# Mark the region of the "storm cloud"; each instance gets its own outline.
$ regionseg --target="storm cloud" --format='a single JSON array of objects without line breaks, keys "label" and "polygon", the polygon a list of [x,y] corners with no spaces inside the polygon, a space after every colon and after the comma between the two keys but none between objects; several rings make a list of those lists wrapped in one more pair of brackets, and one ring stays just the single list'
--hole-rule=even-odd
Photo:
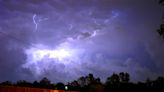
[{"label": "storm cloud", "polygon": [[[52,82],[66,82],[71,81],[89,73],[92,73],[96,76],[102,78],[103,81],[114,72],[126,72],[130,73],[132,81],[143,81],[147,78],[155,78],[158,76],[164,76],[164,71],[162,71],[164,64],[164,48],[164,43],[156,31],[158,28],[161,21],[162,9],[155,0],[150,0],[146,2],[142,0],[102,0],[65,0],[67,1],[59,0],[0,0],[0,45],[1,43],[0,52],[0,81],[10,80],[14,81],[22,79],[29,80],[29,81],[38,80],[44,77],[48,77]],[[35,27],[37,22],[37,28]]]}]

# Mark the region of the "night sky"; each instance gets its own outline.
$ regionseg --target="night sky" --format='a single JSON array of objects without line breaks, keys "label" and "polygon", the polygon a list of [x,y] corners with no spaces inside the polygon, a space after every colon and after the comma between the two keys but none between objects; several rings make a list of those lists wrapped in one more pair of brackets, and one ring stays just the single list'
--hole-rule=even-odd
[{"label": "night sky", "polygon": [[143,81],[149,78],[153,79],[159,76],[164,76],[164,42],[163,40],[156,31],[158,29],[161,22],[162,14],[162,7],[159,5],[158,0],[0,0],[0,82],[8,80],[12,81],[23,80],[32,81],[42,79],[40,78],[46,77],[53,82],[66,82],[74,80],[89,73],[91,73],[105,81],[105,79],[113,73],[128,72],[131,76],[131,81]]}]

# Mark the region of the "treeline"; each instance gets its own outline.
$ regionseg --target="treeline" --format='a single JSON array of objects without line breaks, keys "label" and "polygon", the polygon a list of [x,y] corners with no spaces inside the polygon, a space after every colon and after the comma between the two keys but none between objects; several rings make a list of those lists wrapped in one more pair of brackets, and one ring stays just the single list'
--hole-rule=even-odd
[{"label": "treeline", "polygon": [[39,81],[34,81],[33,83],[25,81],[26,80],[20,80],[15,83],[13,83],[9,81],[4,82],[0,83],[0,85],[4,85],[17,86],[25,87],[42,88],[50,89],[65,90],[73,90],[83,92],[122,92],[157,92],[164,92],[164,77],[159,77],[155,80],[152,80],[148,79],[144,82],[140,82],[136,83],[130,82],[130,75],[127,73],[122,72],[118,74],[114,73],[109,77],[107,78],[105,83],[102,83],[100,79],[101,78],[95,78],[93,74],[89,74],[86,76],[82,76],[76,80],[73,81],[66,84],[66,85],[60,82],[60,83],[53,84],[50,80],[45,77]]}]

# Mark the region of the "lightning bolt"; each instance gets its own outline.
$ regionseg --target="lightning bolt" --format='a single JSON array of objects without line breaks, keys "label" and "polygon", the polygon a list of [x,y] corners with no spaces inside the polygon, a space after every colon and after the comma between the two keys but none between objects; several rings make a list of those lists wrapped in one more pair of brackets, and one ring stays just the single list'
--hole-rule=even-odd
[{"label": "lightning bolt", "polygon": [[38,22],[44,21],[49,19],[47,18],[42,18],[44,19],[39,19]]},{"label": "lightning bolt", "polygon": [[35,25],[35,32],[37,29],[38,25],[35,19],[36,18],[36,14],[34,14],[33,17],[33,22]]},{"label": "lightning bolt", "polygon": [[37,21],[36,16],[38,15],[34,14],[33,17],[33,22],[35,25],[35,32],[38,28],[39,22],[43,21],[48,20],[48,18],[38,19]]}]

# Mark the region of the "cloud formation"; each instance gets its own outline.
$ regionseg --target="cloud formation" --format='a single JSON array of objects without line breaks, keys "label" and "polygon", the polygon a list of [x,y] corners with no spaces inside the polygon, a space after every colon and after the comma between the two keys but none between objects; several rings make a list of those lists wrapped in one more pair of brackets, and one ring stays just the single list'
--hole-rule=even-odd
[{"label": "cloud formation", "polygon": [[[155,31],[158,27],[160,20],[161,9],[157,2],[150,0],[145,7],[144,0],[138,0],[134,1],[130,0],[123,1],[119,0],[82,0],[78,1],[74,0],[68,0],[66,1],[58,0],[0,0],[0,40],[1,47],[0,50],[0,64],[1,68],[0,73],[0,81],[11,80],[15,81],[20,79],[24,79],[32,81],[37,80],[45,76],[56,82],[60,81],[65,82],[73,80],[83,75],[91,73],[103,79],[103,81],[114,72],[129,72],[132,77],[132,81],[144,80],[148,77],[153,78],[164,74],[162,70],[164,65],[163,60],[164,60],[163,56],[164,52],[163,48],[164,44],[162,40]],[[70,55],[60,59],[58,54],[52,58],[55,52],[63,51],[70,54]],[[34,14],[37,22],[48,17],[48,20],[39,22],[36,32],[36,23],[34,23]],[[35,55],[37,59],[32,58]],[[31,51],[28,54],[27,51]],[[36,51],[38,54],[34,54]]]}]

